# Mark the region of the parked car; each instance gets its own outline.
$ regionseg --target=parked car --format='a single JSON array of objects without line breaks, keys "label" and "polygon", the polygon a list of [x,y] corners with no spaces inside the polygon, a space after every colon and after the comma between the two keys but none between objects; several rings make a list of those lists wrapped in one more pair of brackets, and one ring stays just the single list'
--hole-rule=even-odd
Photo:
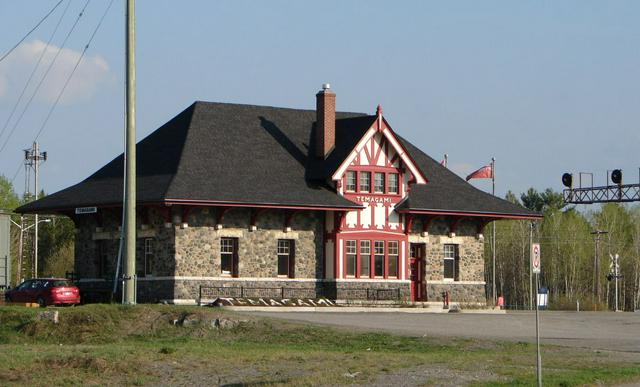
[{"label": "parked car", "polygon": [[80,303],[80,290],[67,279],[61,278],[40,278],[27,280],[22,283],[15,288],[7,291],[5,295],[6,302],[14,302],[37,303],[42,307],[49,305],[74,305]]}]

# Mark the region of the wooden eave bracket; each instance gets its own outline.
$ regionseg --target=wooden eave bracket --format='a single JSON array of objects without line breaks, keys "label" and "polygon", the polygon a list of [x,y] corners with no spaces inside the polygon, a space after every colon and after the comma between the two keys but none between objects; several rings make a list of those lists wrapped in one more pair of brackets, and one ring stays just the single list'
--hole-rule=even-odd
[{"label": "wooden eave bracket", "polygon": [[450,234],[455,235],[457,232],[458,227],[461,222],[464,218],[465,217],[456,217],[451,220],[449,227]]},{"label": "wooden eave bracket", "polygon": [[264,208],[261,208],[257,209],[253,209],[251,210],[251,214],[250,225],[252,226],[256,226],[258,219],[262,214],[268,210],[269,209]]}]

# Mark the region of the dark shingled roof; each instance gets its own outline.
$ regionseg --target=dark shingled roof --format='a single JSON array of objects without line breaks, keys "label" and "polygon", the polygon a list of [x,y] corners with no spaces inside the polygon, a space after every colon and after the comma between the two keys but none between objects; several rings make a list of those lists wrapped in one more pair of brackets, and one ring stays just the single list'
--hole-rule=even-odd
[{"label": "dark shingled roof", "polygon": [[[359,113],[336,113],[336,146],[325,161],[314,157],[316,111],[223,103],[196,102],[137,144],[137,202],[142,203],[153,203],[189,201],[244,205],[275,205],[287,207],[332,208],[359,208],[360,206],[340,196],[326,182],[367,130],[375,121],[376,117]],[[479,212],[532,216],[537,214],[477,190],[405,140],[400,139],[429,181],[426,185],[414,185],[409,198],[399,205],[403,209],[436,209],[450,211]],[[51,212],[69,210],[78,207],[120,206],[122,202],[123,155],[120,155],[82,182],[19,208],[17,212]]]},{"label": "dark shingled roof", "polygon": [[487,193],[476,188],[401,137],[397,136],[411,155],[418,166],[429,180],[427,184],[416,184],[412,186],[408,197],[395,208],[399,210],[428,211],[448,213],[468,213],[489,214],[508,217],[513,216],[532,218],[542,217],[539,213],[531,211],[523,207]]}]

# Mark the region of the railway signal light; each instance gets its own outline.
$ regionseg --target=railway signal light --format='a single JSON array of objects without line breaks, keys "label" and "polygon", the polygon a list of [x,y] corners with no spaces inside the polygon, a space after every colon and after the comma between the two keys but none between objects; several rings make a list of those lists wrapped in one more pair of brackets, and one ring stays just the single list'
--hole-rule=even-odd
[{"label": "railway signal light", "polygon": [[572,174],[568,173],[564,173],[562,176],[562,184],[568,188],[572,188]]},{"label": "railway signal light", "polygon": [[620,169],[616,169],[612,171],[611,176],[611,181],[614,183],[619,185],[622,184],[622,172]]}]

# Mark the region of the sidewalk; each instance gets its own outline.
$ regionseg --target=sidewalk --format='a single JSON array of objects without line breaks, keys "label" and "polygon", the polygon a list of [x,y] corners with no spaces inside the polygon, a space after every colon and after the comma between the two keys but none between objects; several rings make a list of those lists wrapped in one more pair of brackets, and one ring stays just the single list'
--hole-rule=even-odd
[{"label": "sidewalk", "polygon": [[428,307],[424,308],[404,307],[373,307],[353,306],[331,307],[294,307],[238,306],[215,306],[226,310],[256,312],[280,312],[285,313],[308,312],[343,313],[396,313],[419,314],[466,313],[479,314],[506,314],[506,310],[494,309],[468,309],[464,310],[456,309],[444,309],[441,307]]}]

